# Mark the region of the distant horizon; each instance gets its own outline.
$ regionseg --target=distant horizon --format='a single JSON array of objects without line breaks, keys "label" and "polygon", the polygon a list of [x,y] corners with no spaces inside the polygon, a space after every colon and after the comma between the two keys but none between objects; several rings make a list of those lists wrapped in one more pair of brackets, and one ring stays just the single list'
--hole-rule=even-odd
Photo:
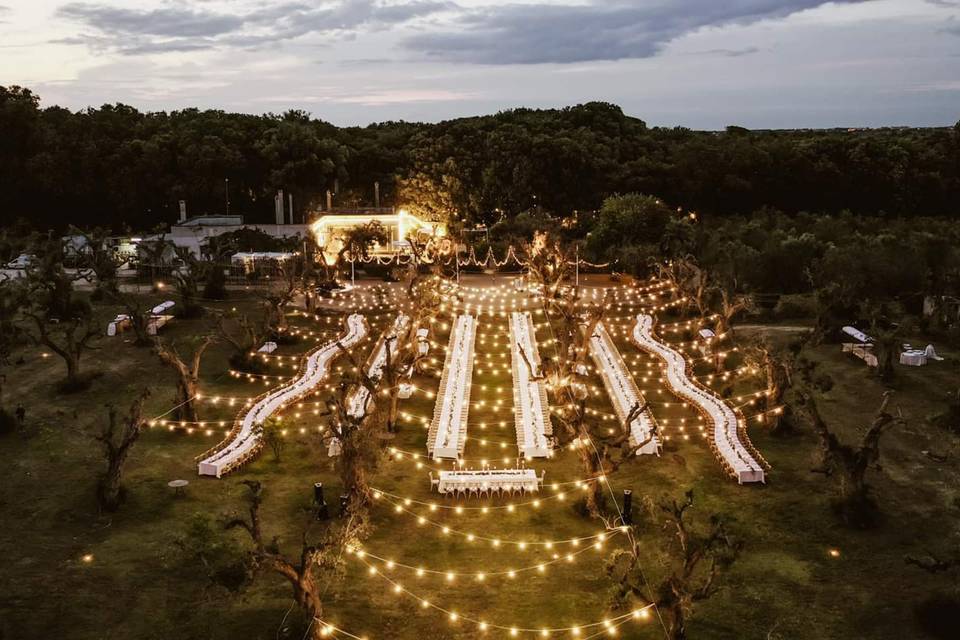
[{"label": "distant horizon", "polygon": [[196,108],[255,114],[295,108],[343,128],[392,121],[434,123],[519,108],[547,109],[593,101],[610,102],[653,126],[715,132],[731,124],[753,129],[813,129],[952,126],[960,117],[960,0],[679,0],[650,0],[641,4],[627,0],[329,0],[313,5],[291,0],[0,0],[0,84],[30,87],[48,104],[75,110],[118,102],[151,112]]},{"label": "distant horizon", "polygon": [[668,129],[683,128],[700,132],[724,132],[727,127],[741,127],[750,131],[775,131],[825,130],[927,129],[951,129],[960,122],[960,113],[958,113],[958,120],[941,124],[885,124],[869,125],[847,124],[812,126],[754,127],[737,122],[731,122],[725,125],[713,128],[696,127],[681,123],[668,124],[653,122],[641,115],[630,113],[622,105],[602,100],[586,100],[582,102],[552,106],[533,106],[521,105],[501,108],[495,111],[481,112],[431,120],[414,120],[395,118],[358,123],[336,122],[312,111],[298,107],[289,107],[273,111],[254,112],[215,106],[200,107],[195,105],[177,106],[169,108],[146,108],[139,105],[117,100],[78,106],[51,103],[30,87],[22,87],[30,90],[40,98],[40,109],[53,108],[65,108],[75,113],[90,109],[97,109],[118,104],[132,107],[143,113],[170,113],[195,109],[202,111],[221,111],[225,113],[248,115],[257,117],[282,116],[285,112],[300,110],[306,112],[311,119],[326,122],[338,128],[365,128],[395,122],[402,122],[410,124],[436,125],[453,121],[474,118],[492,117],[501,113],[521,110],[538,111],[559,111],[593,103],[606,103],[620,108],[625,116],[642,121],[650,128]]}]

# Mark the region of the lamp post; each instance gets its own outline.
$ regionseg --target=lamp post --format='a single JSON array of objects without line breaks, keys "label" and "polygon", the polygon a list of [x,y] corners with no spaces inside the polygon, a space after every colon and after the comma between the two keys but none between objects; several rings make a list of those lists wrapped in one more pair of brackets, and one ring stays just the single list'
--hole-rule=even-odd
[{"label": "lamp post", "polygon": [[576,261],[575,266],[576,282],[576,286],[579,287],[579,244],[575,248],[575,256]]},{"label": "lamp post", "polygon": [[351,252],[350,250],[351,260],[351,288],[355,287],[355,257],[353,249],[355,247],[351,246]]},{"label": "lamp post", "polygon": [[225,178],[225,197],[226,211],[226,215],[230,214],[229,186],[229,178]]}]

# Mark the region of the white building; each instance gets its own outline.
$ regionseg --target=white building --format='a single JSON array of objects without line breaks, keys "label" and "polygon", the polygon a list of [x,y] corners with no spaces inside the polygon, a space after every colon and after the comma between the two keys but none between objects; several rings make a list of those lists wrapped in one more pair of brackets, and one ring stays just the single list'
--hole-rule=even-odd
[{"label": "white building", "polygon": [[390,254],[407,249],[406,239],[414,234],[423,234],[433,236],[445,236],[447,229],[443,222],[424,221],[402,209],[395,211],[391,208],[367,208],[354,210],[337,210],[318,217],[310,226],[316,237],[318,246],[322,247],[327,255],[334,255],[342,248],[344,235],[352,229],[373,222],[378,222],[383,226],[390,239],[389,245],[384,246],[376,245],[371,252],[375,254]]},{"label": "white building", "polygon": [[[196,257],[201,257],[203,249],[213,237],[245,229],[257,230],[276,238],[306,238],[309,226],[302,224],[244,224],[242,215],[202,215],[183,220],[171,226],[170,232],[164,235],[165,240],[174,246],[188,248]],[[153,241],[159,239],[160,235],[143,236],[142,241]],[[172,258],[173,251],[169,251]]]}]

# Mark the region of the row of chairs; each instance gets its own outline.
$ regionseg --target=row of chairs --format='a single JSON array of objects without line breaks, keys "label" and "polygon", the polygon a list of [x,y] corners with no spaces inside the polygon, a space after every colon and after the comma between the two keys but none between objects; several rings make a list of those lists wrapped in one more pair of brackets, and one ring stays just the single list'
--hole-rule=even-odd
[{"label": "row of chairs", "polygon": [[[543,487],[545,476],[545,470],[541,470],[535,485],[531,486],[530,482],[510,482],[506,483],[492,482],[481,482],[459,483],[450,491],[443,495],[459,498],[481,498],[502,497],[506,495],[526,495],[537,492]],[[440,484],[440,479],[430,472],[431,491],[435,489],[439,492]]]}]

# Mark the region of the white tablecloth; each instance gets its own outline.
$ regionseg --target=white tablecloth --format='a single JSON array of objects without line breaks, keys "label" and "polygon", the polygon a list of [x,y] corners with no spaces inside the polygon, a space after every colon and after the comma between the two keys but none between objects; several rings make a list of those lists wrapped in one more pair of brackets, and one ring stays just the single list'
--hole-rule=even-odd
[{"label": "white tablecloth", "polygon": [[729,404],[696,383],[687,376],[686,362],[682,354],[655,337],[653,333],[654,318],[646,314],[639,314],[633,333],[636,343],[643,349],[660,357],[666,364],[666,375],[668,384],[674,393],[701,408],[713,422],[712,436],[717,452],[740,483],[764,482],[764,470],[740,440],[738,417]]},{"label": "white tablecloth", "polygon": [[451,335],[430,430],[428,436],[427,446],[432,458],[459,458],[462,454],[466,438],[472,377],[474,347],[476,330],[476,319],[470,315],[459,315],[456,320]]},{"label": "white tablecloth", "polygon": [[439,480],[438,491],[442,494],[457,490],[458,488],[467,489],[488,490],[498,487],[502,490],[510,490],[539,491],[539,485],[536,473],[533,469],[504,469],[499,470],[443,471],[439,471]]},{"label": "white tablecloth", "polygon": [[[379,380],[383,375],[384,369],[387,365],[387,340],[395,341],[390,346],[391,352],[391,358],[395,358],[397,350],[395,340],[406,327],[410,317],[401,313],[397,317],[391,327],[385,330],[370,361],[367,376],[372,380]],[[369,402],[370,390],[365,386],[361,385],[350,394],[348,412],[353,417],[361,417],[364,413]]]},{"label": "white tablecloth", "polygon": [[523,359],[524,354],[538,375],[542,365],[535,338],[535,330],[530,312],[512,312],[510,321],[511,361],[513,377],[514,404],[518,449],[523,456],[528,458],[549,456],[551,448],[548,436],[552,435],[552,427],[549,416],[546,389],[542,380],[533,380],[527,363]]},{"label": "white tablecloth", "polygon": [[331,362],[340,355],[341,350],[339,345],[348,348],[360,341],[367,333],[367,325],[362,315],[353,314],[347,318],[347,330],[345,335],[310,352],[303,366],[301,375],[296,379],[264,395],[240,418],[229,440],[206,454],[198,464],[198,474],[220,477],[245,461],[258,447],[260,436],[257,428],[275,412],[298,399],[313,389],[326,377]]},{"label": "white tablecloth", "polygon": [[902,352],[900,356],[900,363],[904,365],[913,366],[922,366],[927,364],[927,358],[925,352],[921,350],[912,350],[910,351]]},{"label": "white tablecloth", "polygon": [[[591,354],[604,382],[605,387],[621,423],[625,421],[634,407],[646,404],[634,380],[602,322],[597,325],[594,333],[590,340]],[[655,432],[654,425],[648,412],[644,411],[632,419],[628,426],[630,430],[630,446],[636,446],[641,443],[646,443],[636,451],[636,455],[652,454],[660,455],[661,443]]]}]

